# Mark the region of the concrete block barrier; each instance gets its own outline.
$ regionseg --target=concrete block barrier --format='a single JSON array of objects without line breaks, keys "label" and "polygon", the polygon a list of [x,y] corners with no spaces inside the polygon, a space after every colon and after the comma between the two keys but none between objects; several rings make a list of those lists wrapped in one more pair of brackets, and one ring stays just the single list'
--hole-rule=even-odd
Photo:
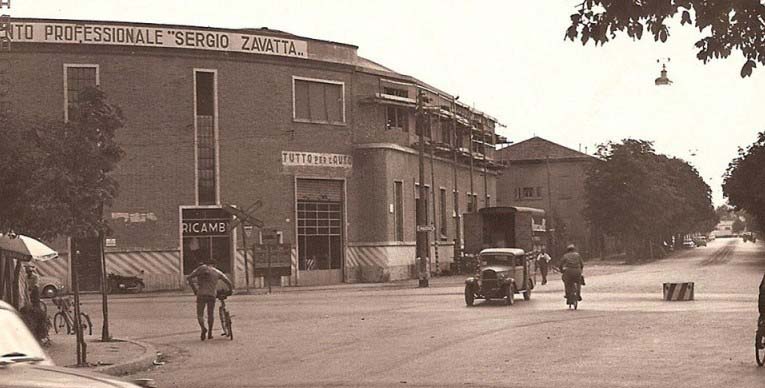
[{"label": "concrete block barrier", "polygon": [[663,299],[667,301],[679,301],[694,300],[694,282],[684,282],[682,283],[663,283]]}]

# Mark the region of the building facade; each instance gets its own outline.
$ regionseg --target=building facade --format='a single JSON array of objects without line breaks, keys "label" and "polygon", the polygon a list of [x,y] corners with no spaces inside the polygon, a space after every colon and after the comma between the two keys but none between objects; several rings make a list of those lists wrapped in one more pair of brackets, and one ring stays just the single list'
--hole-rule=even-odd
[{"label": "building facade", "polygon": [[[103,241],[107,272],[142,273],[149,289],[176,289],[184,286],[184,278],[201,260],[212,258],[219,268],[233,277],[237,285],[264,286],[268,272],[274,285],[305,285],[404,279],[414,276],[416,202],[420,183],[427,187],[428,222],[434,225],[431,235],[431,263],[445,269],[452,260],[460,213],[495,204],[498,165],[494,160],[497,119],[454,100],[450,94],[357,55],[357,46],[308,38],[263,28],[237,30],[151,24],[14,18],[12,28],[11,72],[9,94],[12,98],[11,111],[20,116],[64,120],[77,108],[79,92],[88,87],[99,87],[127,118],[126,126],[118,131],[118,141],[126,153],[114,175],[120,186],[119,198],[104,213],[114,231]],[[72,252],[78,252],[78,272],[84,289],[96,289],[101,274],[93,242],[64,240],[56,244],[62,258],[41,264],[41,271],[70,281]],[[419,183],[419,133],[425,138],[425,180]],[[261,221],[263,225],[242,225],[243,213]]]},{"label": "building facade", "polygon": [[503,206],[520,206],[544,209],[548,215],[548,226],[554,230],[552,235],[556,252],[560,254],[567,244],[574,243],[585,256],[592,256],[593,246],[597,244],[584,217],[583,211],[586,206],[584,184],[588,168],[598,160],[591,156],[568,148],[539,137],[534,137],[496,151],[497,159],[503,163],[504,168],[497,181],[497,202]]}]

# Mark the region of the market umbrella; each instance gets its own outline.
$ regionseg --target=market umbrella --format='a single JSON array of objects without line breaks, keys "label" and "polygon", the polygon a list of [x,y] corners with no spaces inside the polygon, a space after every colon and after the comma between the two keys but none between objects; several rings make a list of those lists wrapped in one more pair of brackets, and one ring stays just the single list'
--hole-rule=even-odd
[{"label": "market umbrella", "polygon": [[28,261],[32,259],[43,261],[51,260],[58,257],[58,253],[43,243],[33,238],[22,235],[14,235],[0,234],[0,250],[10,253],[10,256],[15,256],[20,259]]}]

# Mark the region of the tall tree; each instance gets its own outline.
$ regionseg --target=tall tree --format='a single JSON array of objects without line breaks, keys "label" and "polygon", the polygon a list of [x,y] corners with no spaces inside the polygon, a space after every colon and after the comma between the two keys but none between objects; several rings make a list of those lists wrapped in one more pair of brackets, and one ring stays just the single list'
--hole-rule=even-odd
[{"label": "tall tree", "polygon": [[653,254],[654,248],[678,235],[710,231],[718,221],[711,203],[711,190],[695,169],[682,160],[655,153],[651,142],[626,138],[620,143],[609,143],[598,147],[597,154],[601,161],[595,164],[588,173],[585,183],[586,200],[585,215],[594,228],[621,240],[632,258]]},{"label": "tall tree", "polygon": [[758,62],[765,65],[765,3],[755,0],[600,0],[584,0],[577,7],[577,11],[570,16],[571,23],[564,36],[572,41],[579,38],[583,45],[591,41],[596,45],[603,44],[617,37],[617,32],[622,32],[632,39],[641,39],[645,31],[653,36],[655,41],[665,42],[670,36],[670,27],[666,23],[679,15],[681,26],[686,25],[696,27],[702,36],[695,44],[698,59],[706,63],[711,59],[726,58],[735,50],[741,53],[744,60],[740,73],[741,77],[749,77]]},{"label": "tall tree", "polygon": [[[109,175],[116,167],[124,152],[115,140],[116,131],[124,125],[124,117],[120,108],[108,102],[105,94],[99,88],[86,88],[80,94],[77,109],[71,110],[68,122],[49,126],[46,132],[38,131],[39,144],[45,156],[40,169],[52,189],[45,193],[43,198],[51,205],[51,216],[59,226],[57,233],[75,238],[97,237],[102,243],[103,234],[109,230],[102,216],[104,206],[110,206],[118,191],[117,181]],[[78,273],[79,257],[76,252],[70,252],[72,266],[75,315],[75,328],[77,332],[77,364],[85,364],[87,352],[80,323]],[[109,340],[105,277],[102,273],[102,305],[104,316],[103,340]]]},{"label": "tall tree", "polygon": [[765,230],[763,223],[765,219],[765,175],[765,131],[759,133],[756,141],[746,149],[739,148],[738,156],[730,162],[725,174],[723,184],[723,195],[728,198],[729,203],[738,210],[744,210],[755,219],[760,231]]}]

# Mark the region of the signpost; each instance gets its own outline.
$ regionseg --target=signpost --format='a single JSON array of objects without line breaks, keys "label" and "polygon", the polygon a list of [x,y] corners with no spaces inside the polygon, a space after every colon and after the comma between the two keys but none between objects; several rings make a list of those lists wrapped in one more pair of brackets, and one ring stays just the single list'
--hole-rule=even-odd
[{"label": "signpost", "polygon": [[232,205],[226,205],[222,208],[237,218],[230,226],[230,228],[234,228],[239,225],[242,236],[242,244],[244,248],[244,267],[247,293],[250,293],[250,288],[249,269],[247,251],[247,237],[251,236],[253,225],[260,228],[263,227],[263,222],[251,214],[253,212],[262,206],[262,202],[258,200],[243,211]]},{"label": "signpost", "polygon": [[291,276],[291,246],[280,242],[280,236],[277,230],[271,229],[263,229],[261,232],[261,244],[255,244],[253,248],[254,262],[254,271],[257,275],[264,276],[268,282],[269,293],[271,293],[273,276]]}]

